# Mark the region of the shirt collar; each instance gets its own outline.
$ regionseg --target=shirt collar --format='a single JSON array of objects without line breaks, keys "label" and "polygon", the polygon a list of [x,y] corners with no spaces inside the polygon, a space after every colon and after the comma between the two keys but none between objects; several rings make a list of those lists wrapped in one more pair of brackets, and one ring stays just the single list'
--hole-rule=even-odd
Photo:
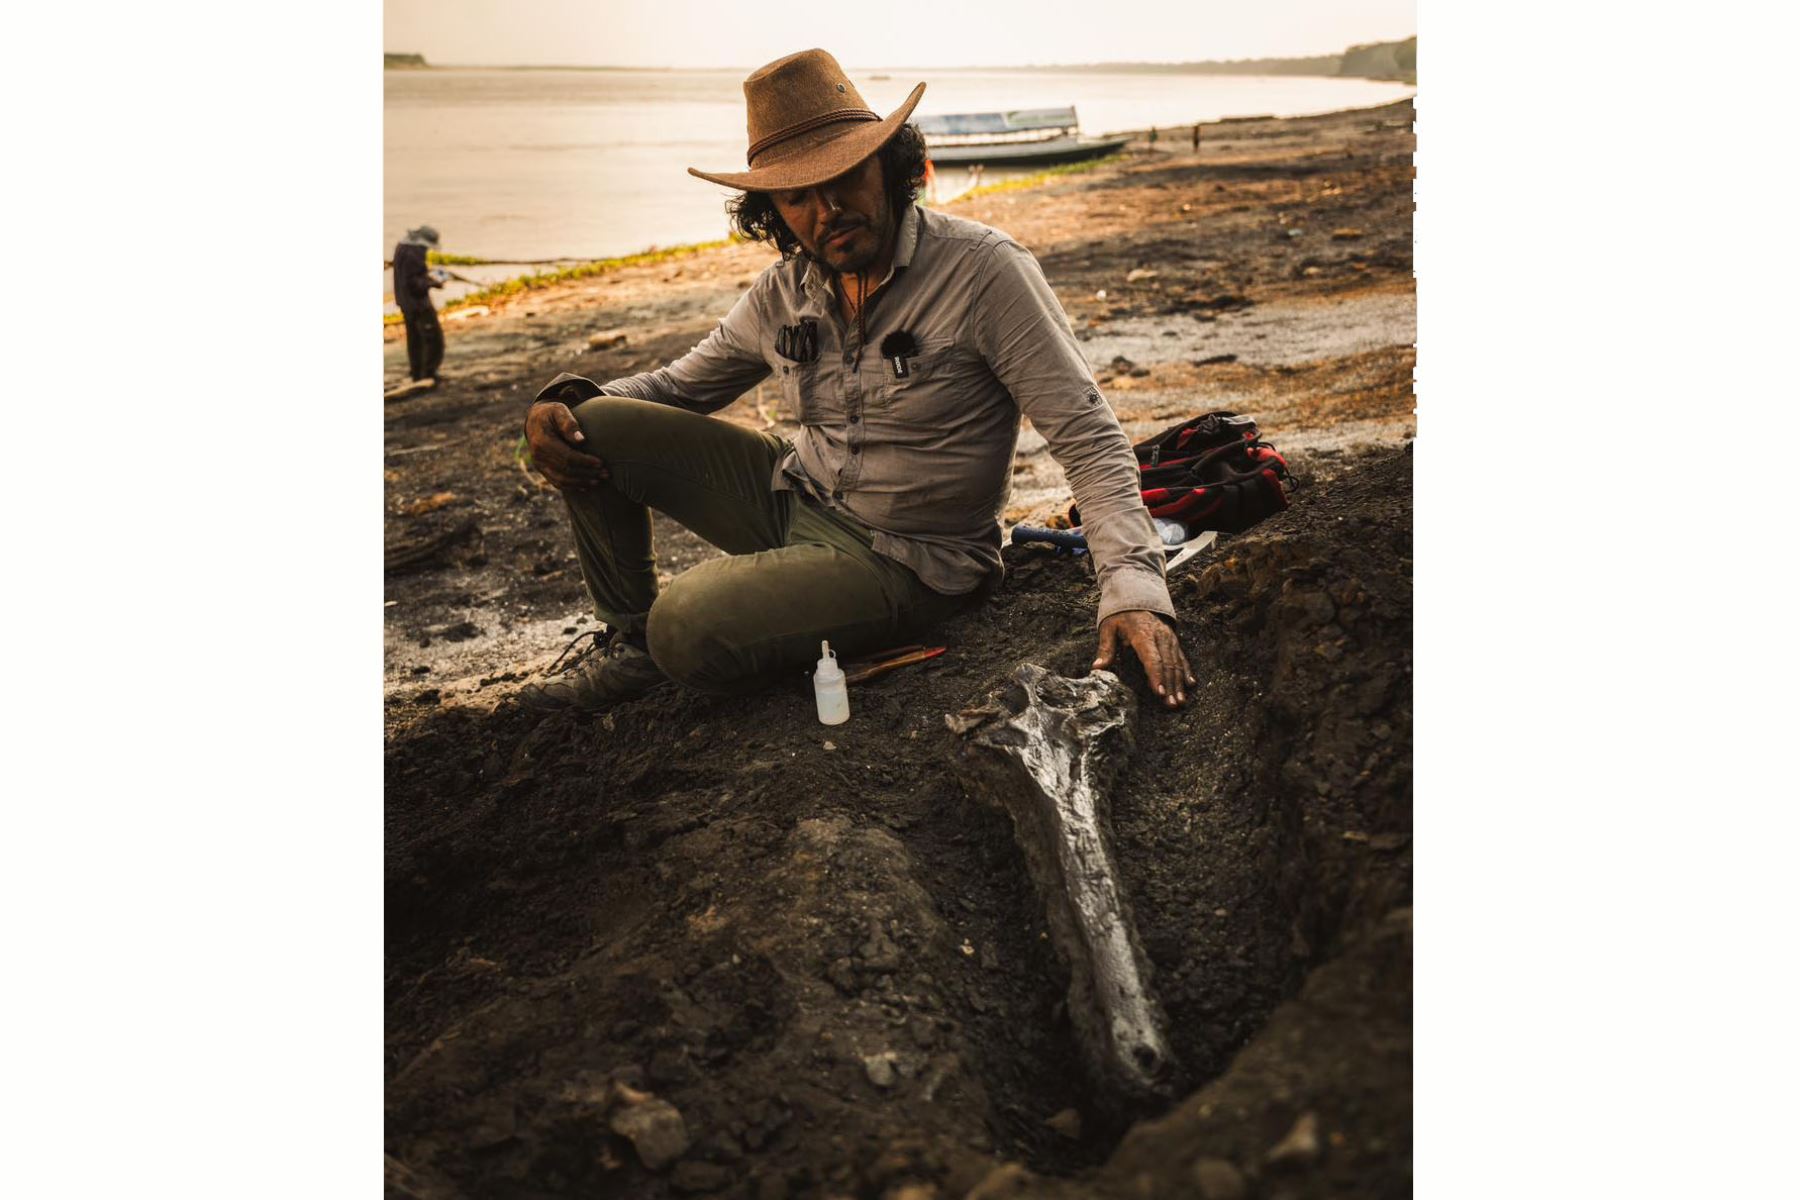
[{"label": "shirt collar", "polygon": [[895,254],[892,266],[895,271],[910,266],[916,246],[920,236],[921,220],[919,207],[916,202],[907,204],[905,214],[901,222],[897,238]]}]

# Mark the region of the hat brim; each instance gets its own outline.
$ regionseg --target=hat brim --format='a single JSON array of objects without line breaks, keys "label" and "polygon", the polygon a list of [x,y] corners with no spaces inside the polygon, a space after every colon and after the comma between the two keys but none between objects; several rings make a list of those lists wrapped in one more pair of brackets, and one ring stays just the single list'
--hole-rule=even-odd
[{"label": "hat brim", "polygon": [[917,84],[905,102],[884,120],[877,122],[861,121],[823,127],[818,138],[798,152],[742,173],[716,173],[687,168],[691,176],[741,191],[780,191],[806,189],[840,176],[881,148],[902,129],[925,92],[925,83]]}]

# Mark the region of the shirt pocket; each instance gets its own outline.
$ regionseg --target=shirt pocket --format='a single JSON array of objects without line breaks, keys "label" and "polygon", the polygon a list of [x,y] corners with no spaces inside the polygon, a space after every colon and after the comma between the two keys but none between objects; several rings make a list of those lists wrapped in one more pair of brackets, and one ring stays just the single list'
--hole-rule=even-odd
[{"label": "shirt pocket", "polygon": [[892,359],[877,360],[878,383],[873,390],[875,403],[889,410],[889,415],[896,417],[929,418],[946,403],[945,385],[952,372],[951,347],[925,345],[920,353],[906,358],[904,376],[897,372]]},{"label": "shirt pocket", "polygon": [[779,378],[782,390],[784,411],[791,415],[803,425],[822,425],[830,423],[832,408],[826,395],[827,382],[816,361],[807,363],[781,362]]}]

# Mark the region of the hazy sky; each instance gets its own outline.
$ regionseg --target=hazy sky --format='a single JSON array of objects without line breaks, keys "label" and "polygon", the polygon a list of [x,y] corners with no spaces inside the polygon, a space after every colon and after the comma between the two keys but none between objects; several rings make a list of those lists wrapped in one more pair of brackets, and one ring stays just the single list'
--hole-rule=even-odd
[{"label": "hazy sky", "polygon": [[899,0],[889,3],[680,0],[385,0],[384,47],[388,52],[418,52],[436,64],[753,67],[799,49],[822,45],[848,67],[998,65],[1111,61],[1182,61],[1337,53],[1353,43],[1394,40],[1417,32],[1414,0],[1262,0],[1159,2],[1141,0]]}]

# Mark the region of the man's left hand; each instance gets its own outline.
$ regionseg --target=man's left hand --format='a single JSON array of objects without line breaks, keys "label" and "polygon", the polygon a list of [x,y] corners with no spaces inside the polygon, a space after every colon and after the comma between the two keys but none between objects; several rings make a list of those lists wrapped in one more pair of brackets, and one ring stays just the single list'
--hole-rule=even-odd
[{"label": "man's left hand", "polygon": [[1185,687],[1197,682],[1174,630],[1156,614],[1146,610],[1130,610],[1112,614],[1101,622],[1099,629],[1099,651],[1093,664],[1094,670],[1110,668],[1115,659],[1121,640],[1128,644],[1140,661],[1153,688],[1171,708],[1185,704]]}]

